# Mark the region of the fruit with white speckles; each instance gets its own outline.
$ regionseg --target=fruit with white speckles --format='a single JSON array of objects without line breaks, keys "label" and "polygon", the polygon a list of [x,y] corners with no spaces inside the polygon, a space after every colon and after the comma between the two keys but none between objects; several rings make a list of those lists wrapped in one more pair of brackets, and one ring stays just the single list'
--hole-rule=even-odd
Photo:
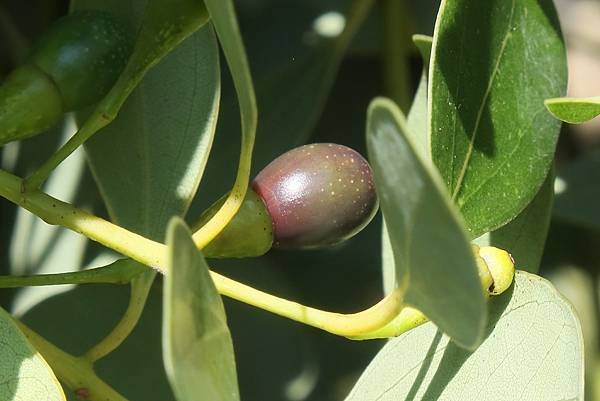
[{"label": "fruit with white speckles", "polygon": [[[372,170],[366,160],[354,150],[342,145],[323,143],[317,143],[296,148],[280,156],[263,169],[256,177],[240,211],[223,231],[203,250],[207,257],[238,257],[257,256],[266,252],[271,246],[290,249],[303,249],[324,247],[339,243],[357,234],[372,220],[378,209],[378,202],[374,186]],[[200,225],[216,212],[223,201],[219,201],[202,215]],[[250,201],[252,208],[243,206]],[[260,206],[255,199],[261,199]]]},{"label": "fruit with white speckles", "polygon": [[273,220],[274,238],[274,246],[284,248],[314,248],[336,244],[353,236],[365,227],[371,220],[377,211],[378,205],[371,168],[365,159],[358,153],[352,149],[342,145],[326,143],[319,143],[299,147],[281,155],[260,172],[254,180],[252,187],[262,198]]},{"label": "fruit with white speckles", "polygon": [[60,120],[65,112],[80,109],[100,100],[113,85],[127,62],[131,46],[125,26],[108,13],[93,10],[75,12],[56,21],[35,45],[27,63],[13,70],[0,87],[0,145],[37,134],[47,129]]}]

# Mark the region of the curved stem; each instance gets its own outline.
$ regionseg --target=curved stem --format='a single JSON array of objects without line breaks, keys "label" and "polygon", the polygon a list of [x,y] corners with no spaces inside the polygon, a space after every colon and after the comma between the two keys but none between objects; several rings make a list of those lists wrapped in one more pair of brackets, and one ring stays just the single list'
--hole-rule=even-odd
[{"label": "curved stem", "polygon": [[156,275],[156,271],[147,271],[131,280],[130,297],[127,309],[121,319],[109,334],[85,353],[82,358],[88,361],[92,364],[112,352],[126,339],[136,326],[142,313],[150,290],[153,282]]},{"label": "curved stem", "polygon": [[[156,270],[164,274],[169,274],[162,268],[166,265],[167,249],[165,245],[150,240],[58,200],[38,190],[26,193],[20,193],[21,179],[6,172],[0,170],[0,195],[25,208],[51,224],[57,224],[83,234],[145,265],[153,266]],[[382,327],[397,316],[402,306],[401,293],[397,290],[373,307],[355,314],[340,314],[315,309],[263,292],[214,272],[210,272],[216,287],[221,294],[294,320],[337,334],[350,337],[361,336]],[[500,261],[497,256],[487,262],[478,257],[478,265],[486,266],[480,273],[483,285],[488,289],[492,279],[488,270],[492,262],[500,262],[493,266],[494,276],[509,284],[514,270],[514,265],[507,252],[502,251],[505,255]]]},{"label": "curved stem", "polygon": [[241,146],[239,162],[236,178],[232,190],[224,203],[211,219],[191,236],[197,247],[202,249],[217,236],[235,215],[241,206],[247,192],[257,123],[257,110],[255,94],[249,67],[233,4],[231,0],[206,0],[205,3],[230,70],[238,99],[241,123]]},{"label": "curved stem", "polygon": [[[167,249],[165,245],[148,239],[56,199],[38,190],[24,193],[20,192],[22,180],[0,169],[0,195],[32,212],[48,223],[62,226],[82,234],[111,248],[145,265],[151,266],[165,275]],[[392,294],[378,304],[366,311],[348,315],[323,311],[298,304],[266,293],[211,271],[212,277],[219,292],[224,295],[306,324],[340,335],[357,335],[383,325],[396,316],[401,308],[400,293]]]},{"label": "curved stem", "polygon": [[93,283],[104,284],[126,284],[130,282],[133,277],[141,272],[129,268],[125,268],[128,263],[129,259],[120,259],[108,265],[96,268],[86,270],[51,274],[43,274],[28,276],[0,276],[0,288],[14,288],[28,286],[39,286],[69,284],[89,284]]},{"label": "curved stem", "polygon": [[49,364],[56,375],[67,387],[76,393],[85,394],[85,399],[89,400],[106,401],[127,401],[127,399],[121,395],[97,376],[96,375],[91,364],[85,360],[71,355],[63,351],[48,341],[21,322],[15,319],[15,320],[21,331]]},{"label": "curved stem", "polygon": [[137,234],[50,196],[39,190],[34,190],[27,192],[20,192],[24,180],[0,169],[0,195],[36,215],[49,224],[62,226],[81,234],[137,261],[145,265],[150,266],[160,271],[160,266],[166,266],[166,246]]},{"label": "curved stem", "polygon": [[370,332],[357,336],[350,337],[351,339],[356,340],[381,339],[395,337],[404,333],[429,321],[429,319],[419,310],[407,306],[403,308],[401,312],[392,320],[384,326]]},{"label": "curved stem", "polygon": [[402,295],[399,289],[395,290],[374,306],[358,313],[350,314],[344,314],[325,311],[305,306],[301,304],[278,297],[238,282],[211,271],[211,275],[221,294],[290,319],[339,335],[349,337],[365,334],[384,326],[398,315],[402,307]]}]

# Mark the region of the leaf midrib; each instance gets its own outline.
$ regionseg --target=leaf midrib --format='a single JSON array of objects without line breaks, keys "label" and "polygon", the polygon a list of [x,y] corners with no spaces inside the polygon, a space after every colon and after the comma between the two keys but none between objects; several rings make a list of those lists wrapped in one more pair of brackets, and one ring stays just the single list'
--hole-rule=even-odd
[{"label": "leaf midrib", "polygon": [[456,200],[460,192],[465,175],[473,153],[474,143],[476,139],[484,108],[487,103],[494,82],[498,72],[501,61],[505,52],[508,41],[512,36],[510,31],[513,23],[514,13],[516,4],[516,0],[513,0],[511,6],[511,11],[506,30],[496,62],[487,86],[478,111],[473,130],[470,136],[469,144],[462,167],[452,194],[452,201],[456,203]]}]

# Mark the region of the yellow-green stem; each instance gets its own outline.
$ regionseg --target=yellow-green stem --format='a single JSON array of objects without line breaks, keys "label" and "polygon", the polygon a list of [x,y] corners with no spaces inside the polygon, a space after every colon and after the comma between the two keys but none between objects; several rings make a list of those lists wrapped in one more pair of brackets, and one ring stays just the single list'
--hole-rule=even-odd
[{"label": "yellow-green stem", "polygon": [[192,236],[197,247],[202,249],[217,236],[235,215],[239,209],[247,192],[258,117],[255,94],[247,58],[232,1],[204,1],[210,16],[231,74],[238,99],[241,125],[241,143],[239,163],[235,182],[231,191],[225,202],[213,217]]},{"label": "yellow-green stem", "polygon": [[104,357],[116,349],[126,339],[136,326],[143,311],[148,295],[156,274],[156,271],[147,271],[138,275],[132,279],[130,289],[130,297],[128,307],[118,323],[106,337],[96,344],[85,353],[83,358],[92,363]]},{"label": "yellow-green stem", "polygon": [[132,258],[143,264],[160,270],[160,266],[166,266],[166,246],[129,231],[121,227],[50,196],[39,190],[34,190],[26,192],[21,192],[23,180],[5,171],[0,170],[0,195],[14,203],[28,210],[49,224],[62,226],[84,235],[89,238]]},{"label": "yellow-green stem", "polygon": [[96,375],[91,364],[85,360],[66,353],[20,322],[16,321],[20,329],[30,342],[40,353],[50,366],[59,379],[70,389],[75,392],[85,393],[88,400],[97,401],[127,401],[127,399],[121,395],[97,376]]},{"label": "yellow-green stem", "polygon": [[325,311],[305,306],[301,304],[274,296],[215,273],[211,272],[218,289],[221,294],[240,301],[288,318],[341,336],[350,337],[363,335],[384,326],[398,315],[402,307],[402,293],[397,289],[391,293],[378,303],[370,308],[354,314],[344,314]]},{"label": "yellow-green stem", "polygon": [[416,327],[429,321],[427,317],[423,313],[416,309],[407,306],[403,308],[397,316],[386,325],[363,335],[350,337],[351,339],[356,340],[378,339],[385,338],[396,337]]},{"label": "yellow-green stem", "polygon": [[45,162],[29,177],[23,182],[23,191],[30,191],[39,188],[57,166],[93,135],[102,128],[109,124],[115,117],[116,113],[110,115],[107,110],[102,109],[104,102],[102,102],[90,117],[85,122],[75,134],[56,152]]},{"label": "yellow-green stem", "polygon": [[27,286],[39,286],[69,284],[89,284],[93,283],[104,284],[128,284],[135,275],[139,274],[139,271],[135,271],[131,269],[127,269],[124,265],[128,263],[130,259],[120,259],[106,266],[86,270],[51,274],[43,274],[28,276],[0,276],[0,288],[15,288]]},{"label": "yellow-green stem", "polygon": [[[0,195],[30,211],[50,224],[59,225],[85,235],[90,238],[164,274],[169,273],[163,270],[166,263],[167,249],[165,245],[148,239],[50,196],[39,190],[20,193],[22,179],[0,170]],[[395,317],[399,312],[402,305],[399,292],[392,294],[370,309],[354,314],[341,314],[324,311],[309,307],[265,293],[216,273],[210,272],[219,292],[224,295],[288,318],[337,334],[345,336],[359,335],[383,325]]]}]

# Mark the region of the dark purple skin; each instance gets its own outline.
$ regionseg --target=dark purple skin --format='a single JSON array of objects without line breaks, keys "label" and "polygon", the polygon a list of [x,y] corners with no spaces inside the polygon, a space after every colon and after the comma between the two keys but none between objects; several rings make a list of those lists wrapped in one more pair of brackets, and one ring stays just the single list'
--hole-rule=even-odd
[{"label": "dark purple skin", "polygon": [[274,246],[281,248],[313,248],[336,244],[351,237],[360,231],[372,220],[378,209],[378,202],[374,186],[372,170],[366,160],[354,150],[342,145],[326,143],[317,143],[299,147],[285,153],[273,161],[258,174],[252,183],[252,187],[262,198],[273,221]]}]

